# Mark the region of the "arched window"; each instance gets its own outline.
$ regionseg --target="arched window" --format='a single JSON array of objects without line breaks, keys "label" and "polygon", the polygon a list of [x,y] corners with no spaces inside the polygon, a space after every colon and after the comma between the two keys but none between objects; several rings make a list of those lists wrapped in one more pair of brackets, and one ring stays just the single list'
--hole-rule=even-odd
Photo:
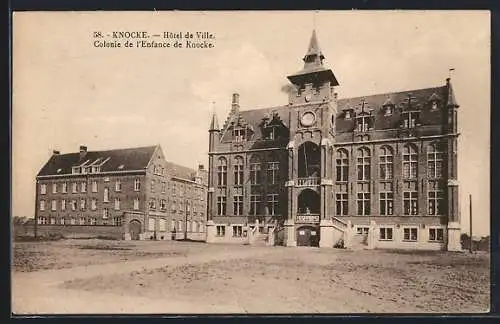
[{"label": "arched window", "polygon": [[261,174],[261,165],[260,160],[258,156],[255,155],[251,157],[250,162],[250,184],[252,185],[256,185],[260,184]]},{"label": "arched window", "polygon": [[404,146],[403,153],[403,178],[406,179],[413,179],[417,178],[418,170],[418,155],[416,147],[413,145],[409,144]]},{"label": "arched window", "polygon": [[238,156],[236,156],[234,162],[234,185],[237,186],[243,185],[243,170],[244,162],[242,157]]},{"label": "arched window", "polygon": [[337,149],[336,164],[336,181],[348,181],[348,167],[349,163],[348,158],[348,153],[347,151],[343,149],[339,149],[338,151]]},{"label": "arched window", "polygon": [[357,150],[357,179],[360,180],[370,180],[370,172],[371,160],[370,151],[367,147],[362,147]]},{"label": "arched window", "polygon": [[428,147],[427,151],[428,175],[429,178],[442,178],[442,168],[444,153],[442,147],[439,143],[431,143]]},{"label": "arched window", "polygon": [[217,171],[218,183],[217,181],[218,186],[226,186],[227,182],[227,161],[224,157],[220,157],[218,160]]},{"label": "arched window", "polygon": [[393,178],[393,153],[392,149],[388,146],[383,146],[380,148],[379,155],[380,177],[381,180],[389,180]]}]

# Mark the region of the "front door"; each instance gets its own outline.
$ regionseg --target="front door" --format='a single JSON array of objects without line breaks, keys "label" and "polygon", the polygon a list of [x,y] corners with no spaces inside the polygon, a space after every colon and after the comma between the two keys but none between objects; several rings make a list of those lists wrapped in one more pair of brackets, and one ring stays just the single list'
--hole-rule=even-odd
[{"label": "front door", "polygon": [[140,222],[136,220],[132,220],[129,224],[129,232],[132,240],[139,240],[139,235],[141,232],[141,224]]},{"label": "front door", "polygon": [[313,226],[303,226],[297,229],[297,245],[300,246],[319,246],[319,232],[317,228]]}]

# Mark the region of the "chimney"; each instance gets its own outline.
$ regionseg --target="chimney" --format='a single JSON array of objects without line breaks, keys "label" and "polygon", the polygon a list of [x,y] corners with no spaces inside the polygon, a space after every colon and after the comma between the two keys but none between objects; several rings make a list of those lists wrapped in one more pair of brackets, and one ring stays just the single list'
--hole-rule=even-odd
[{"label": "chimney", "polygon": [[240,105],[239,104],[239,94],[237,93],[233,93],[232,98],[232,108],[238,110],[239,110]]},{"label": "chimney", "polygon": [[198,169],[200,171],[204,171],[205,169],[204,170],[204,165],[203,164],[199,164]]},{"label": "chimney", "polygon": [[58,150],[53,150],[53,156],[57,156],[60,155],[60,151]]},{"label": "chimney", "polygon": [[80,148],[80,160],[84,159],[87,153],[87,146],[85,146],[81,145]]}]

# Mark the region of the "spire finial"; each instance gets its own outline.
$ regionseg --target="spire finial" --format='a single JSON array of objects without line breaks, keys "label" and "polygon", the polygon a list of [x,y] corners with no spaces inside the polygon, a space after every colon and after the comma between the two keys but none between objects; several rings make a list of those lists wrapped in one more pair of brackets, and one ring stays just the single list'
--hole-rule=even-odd
[{"label": "spire finial", "polygon": [[451,79],[452,74],[455,69],[456,68],[450,68],[448,74],[448,79]]},{"label": "spire finial", "polygon": [[216,113],[215,105],[215,101],[212,101],[212,117],[209,129],[209,131],[218,131],[220,130],[218,121]]}]

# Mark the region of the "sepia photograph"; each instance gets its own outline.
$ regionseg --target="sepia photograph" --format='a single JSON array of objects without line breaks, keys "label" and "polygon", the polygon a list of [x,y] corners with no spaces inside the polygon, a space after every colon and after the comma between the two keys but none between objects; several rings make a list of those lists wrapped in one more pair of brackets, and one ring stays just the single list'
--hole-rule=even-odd
[{"label": "sepia photograph", "polygon": [[490,11],[438,11],[318,11],[176,11],[14,12],[12,18],[12,62],[11,307],[13,315],[100,314],[437,314],[488,313],[490,309]]}]

